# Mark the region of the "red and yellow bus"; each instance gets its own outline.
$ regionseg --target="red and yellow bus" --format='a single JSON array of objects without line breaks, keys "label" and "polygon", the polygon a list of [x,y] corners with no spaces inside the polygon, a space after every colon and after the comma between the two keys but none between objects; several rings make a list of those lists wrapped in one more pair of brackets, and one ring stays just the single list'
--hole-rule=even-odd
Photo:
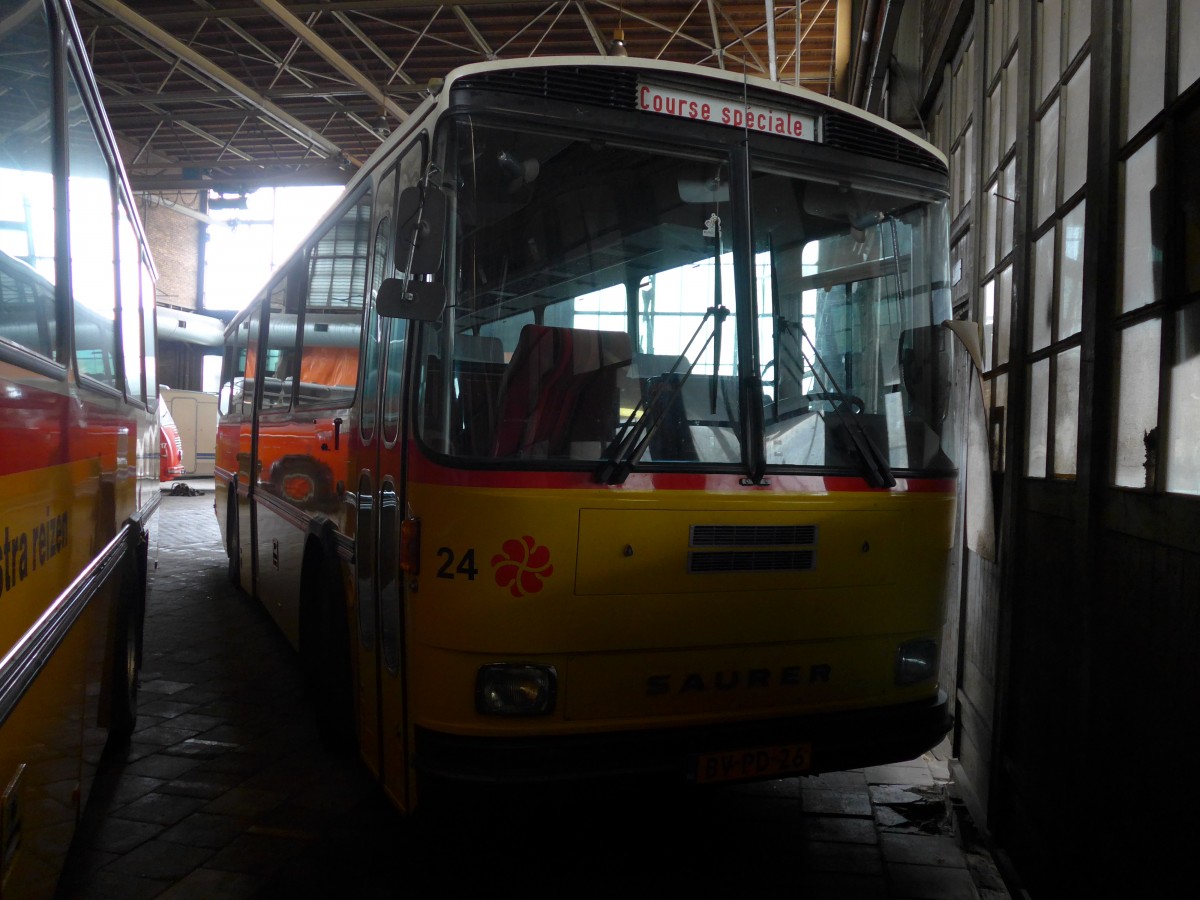
[{"label": "red and yellow bus", "polygon": [[644,775],[706,783],[810,773],[910,758],[937,744],[950,725],[937,674],[956,487],[951,410],[945,158],[886,121],[801,89],[715,70],[642,60],[580,57],[484,63],[454,71],[351,181],[341,201],[228,330],[219,427],[216,504],[235,580],[260,599],[298,649],[321,726],[332,737],[354,744],[399,808],[412,809],[424,780],[521,783]]},{"label": "red and yellow bus", "polygon": [[0,416],[4,432],[0,464],[0,893],[6,899],[51,896],[104,748],[111,737],[127,738],[134,725],[150,520],[159,500],[155,354],[154,273],[136,210],[68,2],[32,0],[4,6],[0,22]]}]

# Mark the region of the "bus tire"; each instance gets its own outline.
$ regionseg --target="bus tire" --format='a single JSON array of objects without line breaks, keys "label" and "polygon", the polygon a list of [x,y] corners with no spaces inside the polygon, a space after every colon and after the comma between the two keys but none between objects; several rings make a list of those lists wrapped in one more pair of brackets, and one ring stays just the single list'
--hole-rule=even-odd
[{"label": "bus tire", "polygon": [[240,542],[238,522],[238,507],[236,483],[231,483],[226,522],[226,548],[228,559],[227,577],[231,585],[237,588],[241,588],[240,577]]},{"label": "bus tire", "polygon": [[328,563],[319,558],[322,554],[309,550],[302,570],[301,591],[300,654],[306,694],[313,708],[318,733],[327,748],[340,753],[352,751],[355,743],[352,678],[349,645],[349,632],[343,592]]},{"label": "bus tire", "polygon": [[[117,604],[111,661],[108,716],[109,724],[109,740],[119,746],[127,745],[136,725],[140,670],[141,617],[143,589],[136,576],[127,574],[122,580],[121,595],[114,600]],[[136,574],[141,572],[135,559],[131,567]]]}]

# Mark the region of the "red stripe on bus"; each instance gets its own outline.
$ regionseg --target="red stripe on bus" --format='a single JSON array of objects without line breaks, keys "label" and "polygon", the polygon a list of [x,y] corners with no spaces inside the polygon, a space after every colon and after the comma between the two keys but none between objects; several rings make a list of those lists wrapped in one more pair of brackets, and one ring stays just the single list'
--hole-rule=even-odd
[{"label": "red stripe on bus", "polygon": [[550,471],[471,469],[444,466],[428,458],[415,445],[410,445],[409,478],[415,482],[459,487],[628,491],[669,490],[721,493],[744,492],[749,490],[809,493],[867,492],[890,493],[954,493],[957,480],[944,477],[916,478],[900,478],[891,489],[871,487],[862,477],[769,473],[763,486],[746,485],[741,482],[745,476],[737,473],[633,472],[623,484],[612,485],[596,482],[591,471]]}]

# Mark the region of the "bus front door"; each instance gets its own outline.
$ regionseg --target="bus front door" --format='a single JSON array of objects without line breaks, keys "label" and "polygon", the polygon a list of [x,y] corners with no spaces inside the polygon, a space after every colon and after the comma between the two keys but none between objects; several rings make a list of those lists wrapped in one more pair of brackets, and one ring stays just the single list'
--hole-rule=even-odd
[{"label": "bus front door", "polygon": [[359,736],[363,756],[395,803],[404,811],[410,808],[403,655],[404,639],[404,581],[400,566],[401,527],[404,517],[401,421],[405,321],[399,320],[377,320],[372,309],[369,326],[381,336],[382,351],[376,356],[383,381],[378,413],[368,434],[364,428],[357,502],[356,543],[359,647],[357,672]]}]

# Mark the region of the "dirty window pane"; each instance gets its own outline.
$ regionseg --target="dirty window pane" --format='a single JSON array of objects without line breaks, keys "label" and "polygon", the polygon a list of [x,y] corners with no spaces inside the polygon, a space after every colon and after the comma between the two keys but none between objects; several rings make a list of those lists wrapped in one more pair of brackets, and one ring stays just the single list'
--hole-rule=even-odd
[{"label": "dirty window pane", "polygon": [[1054,456],[1053,475],[1058,478],[1073,478],[1076,473],[1079,394],[1079,379],[1081,350],[1077,347],[1061,353],[1057,358],[1054,437]]},{"label": "dirty window pane", "polygon": [[1003,148],[1005,152],[1015,144],[1017,127],[1019,64],[1020,56],[1019,51],[1014,53],[1012,58],[1006,68],[1004,77],[1005,87],[1005,106],[1003,132]]},{"label": "dirty window pane", "polygon": [[1062,220],[1059,273],[1058,324],[1057,339],[1062,340],[1079,332],[1081,327],[1082,302],[1084,238],[1086,203],[1080,202]]},{"label": "dirty window pane", "polygon": [[1038,224],[1044,222],[1054,211],[1056,207],[1059,113],[1059,103],[1056,99],[1038,124],[1037,176],[1036,197],[1036,220]]},{"label": "dirty window pane", "polygon": [[[1184,237],[1183,255],[1184,279],[1187,291],[1191,293],[1200,290],[1200,173],[1195,166],[1181,166],[1179,188],[1171,193],[1181,208],[1178,214]],[[1200,141],[1200,113],[1194,112],[1180,122],[1177,137],[1177,154],[1181,152],[1186,156]]]},{"label": "dirty window pane", "polygon": [[958,67],[954,74],[954,81],[952,94],[953,114],[953,133],[957,134],[967,123],[973,108],[973,100],[971,93],[973,66],[973,42],[962,53]]},{"label": "dirty window pane", "polygon": [[1034,477],[1044,477],[1046,472],[1048,429],[1049,365],[1049,360],[1041,360],[1031,365],[1030,376],[1029,415],[1028,420],[1026,476]]},{"label": "dirty window pane", "polygon": [[1090,65],[1089,58],[1076,72],[1066,87],[1066,122],[1065,143],[1060,149],[1063,159],[1063,177],[1062,198],[1067,198],[1083,186],[1086,179],[1086,170],[1088,139],[1088,116]]},{"label": "dirty window pane", "polygon": [[1016,204],[1016,162],[1015,158],[1002,170],[998,188],[999,192],[998,201],[1001,246],[1000,251],[1001,260],[1013,250],[1014,223]]},{"label": "dirty window pane", "polygon": [[999,177],[990,187],[987,192],[986,204],[985,241],[983,267],[984,272],[993,270],[996,264],[996,239],[998,208],[1000,201],[997,195],[1000,190],[1000,182]]},{"label": "dirty window pane", "polygon": [[993,456],[992,465],[995,472],[1003,471],[1005,467],[1005,430],[1007,407],[1007,375],[1003,374],[990,381],[991,389],[989,398],[991,412],[989,424]]},{"label": "dirty window pane", "polygon": [[1090,33],[1091,25],[1090,21],[1092,0],[1067,0],[1068,43],[1067,50],[1067,62],[1073,60],[1080,50]]},{"label": "dirty window pane", "polygon": [[1169,417],[1170,431],[1170,445],[1167,451],[1166,490],[1177,493],[1200,494],[1200,303],[1194,303],[1179,312],[1176,321],[1176,348],[1171,372]]},{"label": "dirty window pane", "polygon": [[1200,77],[1200,4],[1193,2],[1180,4],[1180,18],[1178,31],[1179,39],[1179,92],[1182,93]]},{"label": "dirty window pane", "polygon": [[995,282],[993,278],[984,283],[982,290],[984,342],[984,371],[990,371],[996,367],[994,342],[995,334]]},{"label": "dirty window pane", "polygon": [[1038,97],[1039,103],[1047,97],[1057,83],[1061,73],[1061,42],[1063,19],[1062,6],[1063,0],[1044,0],[1036,6],[1035,12],[1038,18],[1038,38],[1040,53],[1039,89]]},{"label": "dirty window pane", "polygon": [[1006,266],[999,274],[997,285],[996,309],[997,347],[997,365],[1005,365],[1009,360],[1009,355],[1012,295],[1012,266]]},{"label": "dirty window pane", "polygon": [[974,162],[974,129],[972,125],[964,132],[962,144],[963,162],[961,180],[961,192],[958,210],[960,211],[967,203],[971,201],[973,190]]},{"label": "dirty window pane", "polygon": [[987,32],[989,37],[987,51],[988,60],[986,69],[989,81],[998,73],[1002,64],[1004,55],[1004,19],[1002,13],[1002,3],[989,3],[988,8]]},{"label": "dirty window pane", "polygon": [[1121,285],[1120,312],[1127,312],[1155,301],[1158,293],[1156,274],[1161,265],[1161,250],[1154,239],[1154,221],[1152,202],[1157,180],[1157,136],[1125,162],[1122,198],[1122,248],[1121,259],[1123,274]]},{"label": "dirty window pane", "polygon": [[1051,228],[1036,243],[1034,262],[1033,306],[1031,316],[1031,349],[1035,351],[1049,346],[1051,339],[1051,323],[1054,276],[1054,261],[1057,233],[1056,228]]},{"label": "dirty window pane", "polygon": [[1151,487],[1153,483],[1153,446],[1156,442],[1159,380],[1159,354],[1161,333],[1160,320],[1152,319],[1126,329],[1118,335],[1118,402],[1115,427],[1116,443],[1112,476],[1114,485],[1134,488]]},{"label": "dirty window pane", "polygon": [[999,164],[1001,154],[1000,149],[1001,140],[1002,84],[998,83],[986,100],[987,116],[988,123],[986,136],[987,148],[987,172],[993,172]]},{"label": "dirty window pane", "polygon": [[1125,138],[1130,139],[1164,106],[1164,77],[1166,36],[1167,0],[1139,0],[1135,5],[1131,1],[1127,6],[1128,41],[1126,49],[1126,70],[1123,82],[1125,89],[1124,108],[1126,124]]}]

